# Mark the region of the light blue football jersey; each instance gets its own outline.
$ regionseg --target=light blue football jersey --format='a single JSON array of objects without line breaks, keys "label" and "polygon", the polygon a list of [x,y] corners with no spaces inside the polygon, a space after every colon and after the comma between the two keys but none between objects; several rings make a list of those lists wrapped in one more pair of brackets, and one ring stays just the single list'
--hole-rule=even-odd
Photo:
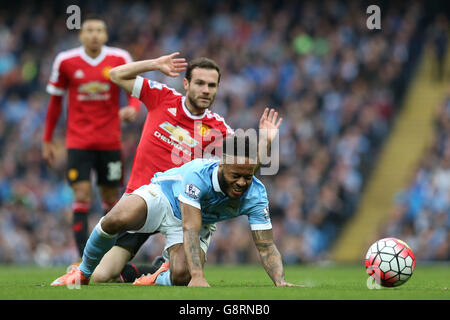
[{"label": "light blue football jersey", "polygon": [[155,174],[151,181],[160,185],[163,192],[169,201],[175,216],[181,220],[181,213],[179,201],[193,206],[201,210],[203,224],[210,224],[229,219],[243,215],[247,215],[252,230],[264,230],[272,228],[268,207],[267,193],[265,187],[260,180],[254,177],[250,186],[242,195],[239,199],[232,199],[227,196],[221,191],[218,179],[218,169],[219,161],[208,159],[195,159],[181,166],[170,169],[164,172],[159,172]]}]

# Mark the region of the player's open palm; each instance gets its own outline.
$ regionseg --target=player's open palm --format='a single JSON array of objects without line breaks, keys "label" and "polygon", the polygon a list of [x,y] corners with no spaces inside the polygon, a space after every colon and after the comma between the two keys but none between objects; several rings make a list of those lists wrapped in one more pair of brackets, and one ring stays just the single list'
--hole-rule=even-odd
[{"label": "player's open palm", "polygon": [[169,55],[159,57],[158,59],[159,65],[159,70],[163,73],[167,75],[172,77],[176,77],[180,75],[180,72],[186,71],[187,63],[185,58],[175,58],[181,53],[177,52],[176,52]]},{"label": "player's open palm", "polygon": [[278,130],[281,124],[283,119],[282,118],[278,118],[278,112],[277,112],[273,109],[266,108],[263,114],[260,119],[259,125],[260,133],[263,138],[266,137],[269,144],[270,143],[275,139],[275,138],[278,133]]}]

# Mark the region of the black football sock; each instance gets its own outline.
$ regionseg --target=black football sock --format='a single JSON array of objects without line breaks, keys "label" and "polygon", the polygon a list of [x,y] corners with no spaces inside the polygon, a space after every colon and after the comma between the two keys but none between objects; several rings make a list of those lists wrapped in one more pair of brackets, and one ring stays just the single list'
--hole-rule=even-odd
[{"label": "black football sock", "polygon": [[133,282],[143,274],[135,265],[131,264],[126,264],[122,270],[120,275],[123,282],[127,283],[131,283]]},{"label": "black football sock", "polygon": [[87,212],[83,212],[75,211],[73,214],[73,228],[74,236],[78,251],[79,251],[79,257],[82,258],[84,249],[88,238],[88,216]]},{"label": "black football sock", "polygon": [[126,264],[121,273],[122,280],[126,283],[133,282],[142,275],[151,274],[155,273],[161,266],[164,261],[164,257],[163,259],[160,255],[153,260],[152,265],[141,265],[137,266],[133,264]]}]

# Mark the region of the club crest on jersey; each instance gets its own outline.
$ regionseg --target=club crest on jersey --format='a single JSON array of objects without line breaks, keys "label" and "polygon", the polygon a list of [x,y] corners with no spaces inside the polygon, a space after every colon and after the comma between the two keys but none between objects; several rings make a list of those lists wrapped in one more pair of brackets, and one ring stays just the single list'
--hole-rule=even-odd
[{"label": "club crest on jersey", "polygon": [[199,199],[200,195],[200,189],[195,186],[196,185],[191,184],[187,184],[185,190],[185,194],[191,198],[197,200]]},{"label": "club crest on jersey", "polygon": [[107,66],[103,68],[102,71],[102,75],[103,75],[105,79],[109,80],[110,78],[109,73],[112,68],[111,66]]},{"label": "club crest on jersey", "polygon": [[201,123],[198,123],[197,125],[197,129],[200,134],[202,137],[207,136],[210,132],[210,127],[205,124]]},{"label": "club crest on jersey", "polygon": [[160,125],[161,128],[170,134],[170,138],[181,144],[182,143],[184,143],[190,147],[195,147],[198,143],[198,141],[197,141],[191,137],[190,132],[185,129],[177,125],[176,127],[174,126],[170,123],[166,121]]}]

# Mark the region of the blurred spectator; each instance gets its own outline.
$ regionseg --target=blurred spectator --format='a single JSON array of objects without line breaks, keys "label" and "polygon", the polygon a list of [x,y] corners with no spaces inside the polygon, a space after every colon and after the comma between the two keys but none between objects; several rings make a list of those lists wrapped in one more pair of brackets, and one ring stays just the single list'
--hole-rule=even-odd
[{"label": "blurred spectator", "polygon": [[415,254],[416,258],[423,260],[450,260],[450,146],[450,92],[444,100],[436,118],[434,141],[431,147],[424,154],[418,167],[412,176],[407,188],[398,193],[392,219],[384,228],[382,236],[393,236],[403,240],[409,245]]},{"label": "blurred spectator", "polygon": [[448,19],[444,13],[437,14],[437,16],[429,31],[431,44],[435,55],[433,70],[433,77],[436,81],[441,82],[448,76],[445,63],[446,59],[449,26],[448,23]]},{"label": "blurred spectator", "polygon": [[[421,7],[419,3],[391,4],[382,10],[382,32],[366,29],[366,8],[360,2],[331,0],[319,1],[209,1],[165,3],[157,1],[128,3],[122,1],[80,2],[81,10],[94,10],[106,18],[111,44],[128,50],[136,61],[178,51],[188,59],[204,56],[214,59],[222,68],[221,84],[213,109],[226,118],[231,127],[245,129],[258,126],[258,116],[266,106],[276,107],[285,120],[280,131],[280,170],[277,175],[260,177],[268,190],[275,239],[287,263],[309,262],[324,258],[342,226],[353,213],[368,173],[398,108],[402,90],[406,86],[405,71],[413,68],[418,49],[416,34],[421,18]],[[61,149],[57,171],[48,170],[40,158],[40,144],[48,97],[43,93],[50,74],[50,65],[57,52],[79,45],[76,31],[68,31],[65,26],[66,13],[63,2],[45,2],[23,6],[19,1],[0,11],[0,234],[0,262],[38,263],[44,265],[71,263],[77,257],[70,230],[70,206],[72,194],[63,178],[65,159],[63,122],[58,125]],[[245,218],[219,224],[208,253],[208,260],[216,263],[257,262]],[[124,124],[123,137],[125,165],[129,173],[134,152],[146,114],[142,109],[136,123]],[[136,258],[149,262],[162,250],[162,241],[158,236],[146,244]],[[182,91],[178,80],[154,73],[145,75]],[[442,240],[442,233],[428,235],[436,243]]]}]

